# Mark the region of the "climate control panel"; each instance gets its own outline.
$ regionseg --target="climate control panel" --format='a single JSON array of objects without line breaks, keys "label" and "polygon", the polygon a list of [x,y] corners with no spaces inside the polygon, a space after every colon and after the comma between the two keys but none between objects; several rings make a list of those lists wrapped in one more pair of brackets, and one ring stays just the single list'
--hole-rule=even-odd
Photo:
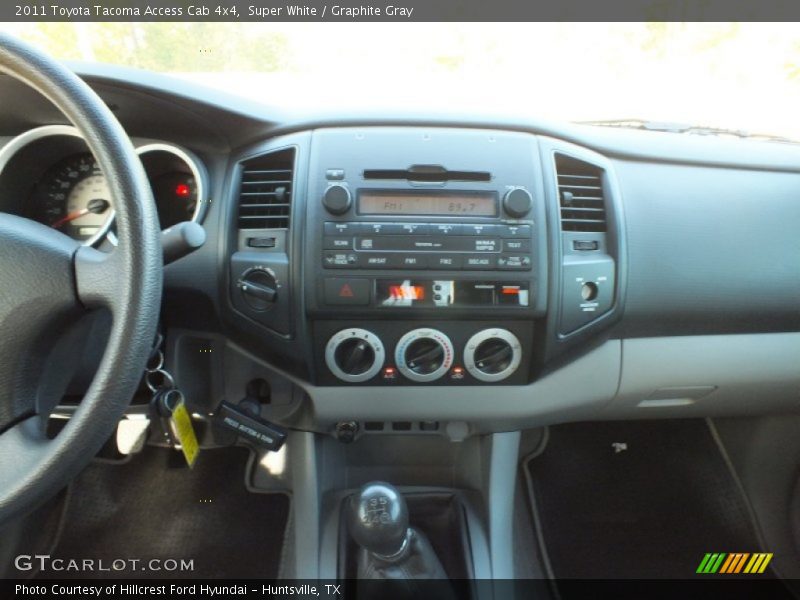
[{"label": "climate control panel", "polygon": [[314,337],[325,342],[320,351],[320,362],[325,365],[318,377],[321,384],[335,385],[350,384],[383,385],[455,385],[518,384],[527,381],[531,350],[532,328],[530,323],[501,324],[481,322],[448,322],[431,326],[426,323],[416,327],[406,322],[368,322],[345,328],[341,322],[318,322]]},{"label": "climate control panel", "polygon": [[369,331],[360,328],[344,329],[329,339],[325,352],[325,363],[333,374],[342,381],[356,383],[369,380],[379,372],[384,363],[384,347],[379,337]]},{"label": "climate control panel", "polygon": [[449,337],[440,331],[435,329],[420,328],[410,331],[401,337],[397,344],[395,351],[395,364],[402,375],[415,382],[430,382],[440,378],[447,373],[453,363],[454,349]]}]

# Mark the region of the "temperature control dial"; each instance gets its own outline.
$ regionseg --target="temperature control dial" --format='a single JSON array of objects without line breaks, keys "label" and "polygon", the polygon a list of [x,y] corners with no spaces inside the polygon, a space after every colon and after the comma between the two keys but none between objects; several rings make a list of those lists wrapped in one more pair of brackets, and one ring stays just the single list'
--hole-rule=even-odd
[{"label": "temperature control dial", "polygon": [[379,338],[371,332],[360,328],[352,328],[340,331],[331,338],[326,346],[325,357],[326,363],[331,372],[341,380],[353,383],[363,382],[368,380],[377,374],[383,365],[385,358],[384,346]]},{"label": "temperature control dial", "polygon": [[398,342],[395,352],[395,361],[400,372],[409,379],[419,382],[430,382],[442,377],[452,365],[454,353],[453,346],[449,338],[443,333],[437,330],[421,328],[406,333]]},{"label": "temperature control dial", "polygon": [[466,369],[475,378],[485,382],[496,382],[505,379],[514,373],[521,363],[522,350],[521,345],[517,337],[509,331],[504,329],[486,329],[475,334],[468,340],[464,352],[464,361]]}]

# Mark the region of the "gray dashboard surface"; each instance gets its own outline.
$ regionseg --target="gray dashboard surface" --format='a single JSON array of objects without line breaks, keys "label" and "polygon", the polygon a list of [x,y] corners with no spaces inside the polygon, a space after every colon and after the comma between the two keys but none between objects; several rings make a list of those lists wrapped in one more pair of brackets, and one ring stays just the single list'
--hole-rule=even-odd
[{"label": "gray dashboard surface", "polygon": [[716,332],[800,330],[800,312],[796,303],[800,295],[800,237],[796,234],[800,219],[800,174],[697,166],[662,164],[616,160],[614,165],[618,178],[627,221],[628,262],[629,266],[625,316],[622,331],[626,334],[666,335]]}]

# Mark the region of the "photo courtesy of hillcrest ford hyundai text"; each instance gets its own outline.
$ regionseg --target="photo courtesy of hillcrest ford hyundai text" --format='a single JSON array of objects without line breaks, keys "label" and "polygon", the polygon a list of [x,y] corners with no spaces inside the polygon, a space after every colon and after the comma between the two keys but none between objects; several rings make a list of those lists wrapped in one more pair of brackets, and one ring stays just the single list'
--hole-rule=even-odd
[{"label": "photo courtesy of hillcrest ford hyundai text", "polygon": [[800,600],[800,6],[775,0],[710,3],[703,0],[628,0],[356,2],[63,0],[0,7],[0,598],[281,598],[483,600],[647,597]]}]

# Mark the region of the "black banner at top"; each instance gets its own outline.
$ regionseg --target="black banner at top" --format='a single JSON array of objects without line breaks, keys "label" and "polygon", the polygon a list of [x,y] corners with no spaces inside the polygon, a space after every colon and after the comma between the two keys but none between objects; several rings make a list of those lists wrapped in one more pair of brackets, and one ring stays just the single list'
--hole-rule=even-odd
[{"label": "black banner at top", "polygon": [[0,4],[0,19],[13,22],[80,21],[154,22],[185,21],[230,22],[342,22],[353,21],[376,22],[495,22],[652,21],[800,21],[800,3],[796,0],[298,0],[294,2],[287,0],[43,0],[13,0]]}]

